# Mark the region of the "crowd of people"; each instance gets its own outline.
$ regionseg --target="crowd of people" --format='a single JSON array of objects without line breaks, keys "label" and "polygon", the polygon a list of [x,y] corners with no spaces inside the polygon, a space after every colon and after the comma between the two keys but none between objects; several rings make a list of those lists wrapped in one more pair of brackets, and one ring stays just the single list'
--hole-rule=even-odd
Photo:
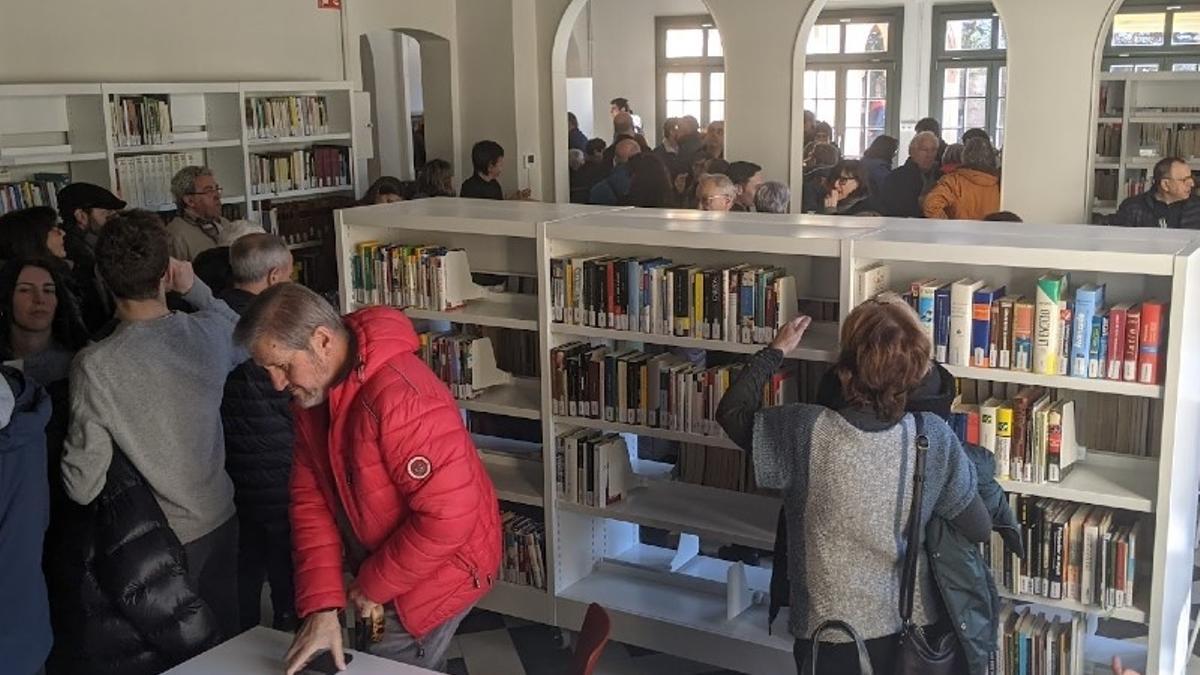
[{"label": "crowd of people", "polygon": [[[75,182],[57,193],[58,212],[41,206],[0,215],[0,560],[0,595],[10,609],[0,620],[0,653],[6,674],[150,674],[163,671],[260,623],[264,585],[270,589],[270,625],[298,632],[280,672],[297,673],[320,651],[344,665],[340,611],[364,622],[365,651],[401,662],[439,669],[458,623],[495,582],[502,551],[497,498],[450,393],[415,353],[418,336],[402,312],[377,307],[342,318],[327,300],[292,281],[293,257],[285,241],[246,222],[221,217],[219,184],[207,167],[187,167],[171,181],[178,214],[166,223],[155,213],[132,209],[102,186]],[[448,191],[449,170],[433,161],[423,173],[420,190]],[[403,186],[384,180],[373,187],[376,202],[402,196]]]}]

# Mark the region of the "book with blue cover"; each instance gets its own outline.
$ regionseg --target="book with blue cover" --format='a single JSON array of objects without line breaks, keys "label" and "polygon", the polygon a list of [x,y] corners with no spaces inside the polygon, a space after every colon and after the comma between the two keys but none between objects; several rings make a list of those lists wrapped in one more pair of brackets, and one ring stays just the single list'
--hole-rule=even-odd
[{"label": "book with blue cover", "polygon": [[1093,317],[1104,307],[1105,297],[1105,285],[1088,283],[1076,289],[1073,321],[1070,375],[1077,377],[1088,377],[1088,368],[1090,353]]},{"label": "book with blue cover", "polygon": [[989,286],[977,290],[974,295],[973,302],[971,337],[971,366],[987,368],[991,366],[991,346],[994,342],[992,324],[993,308],[1006,291],[1005,286],[995,287]]},{"label": "book with blue cover", "polygon": [[951,301],[951,285],[947,284],[936,288],[934,292],[933,335],[934,359],[940,363],[947,363],[949,358],[950,321]]}]

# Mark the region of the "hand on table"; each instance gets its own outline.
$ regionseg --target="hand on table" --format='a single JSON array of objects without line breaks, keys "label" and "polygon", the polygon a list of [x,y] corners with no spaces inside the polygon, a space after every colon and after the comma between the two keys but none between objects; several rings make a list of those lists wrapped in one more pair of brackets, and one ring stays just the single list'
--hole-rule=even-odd
[{"label": "hand on table", "polygon": [[286,675],[295,675],[301,671],[313,657],[322,651],[327,650],[331,652],[334,662],[340,671],[346,668],[342,636],[342,630],[337,614],[337,610],[327,610],[312,614],[305,618],[303,623],[285,657]]}]

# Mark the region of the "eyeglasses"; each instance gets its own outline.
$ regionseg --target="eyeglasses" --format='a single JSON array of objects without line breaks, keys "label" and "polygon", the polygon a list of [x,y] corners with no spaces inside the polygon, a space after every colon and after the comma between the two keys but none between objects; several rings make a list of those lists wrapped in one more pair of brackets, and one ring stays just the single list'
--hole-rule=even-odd
[{"label": "eyeglasses", "polygon": [[189,195],[194,195],[192,196],[201,195],[207,196],[209,195],[220,194],[223,192],[223,188],[219,185],[215,185],[217,186],[212,186],[201,191],[195,191],[187,193]]},{"label": "eyeglasses", "polygon": [[707,196],[700,199],[705,203],[709,203],[713,201],[718,199],[723,200],[732,201],[732,198],[726,195],[710,195],[712,196]]},{"label": "eyeglasses", "polygon": [[836,183],[844,183],[852,181],[857,181],[857,177],[853,176],[841,176],[836,179]]}]

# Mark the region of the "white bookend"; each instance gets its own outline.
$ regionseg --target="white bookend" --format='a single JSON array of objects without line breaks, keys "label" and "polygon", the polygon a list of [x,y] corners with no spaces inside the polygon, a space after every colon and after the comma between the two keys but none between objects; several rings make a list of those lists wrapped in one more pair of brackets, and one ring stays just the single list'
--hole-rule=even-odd
[{"label": "white bookend", "polygon": [[623,499],[627,486],[631,485],[633,473],[628,448],[623,437],[616,436],[596,450],[600,455],[598,463],[604,466],[603,490],[599,494],[597,498],[597,505],[603,507]]},{"label": "white bookend", "polygon": [[890,267],[883,263],[875,263],[863,269],[858,272],[858,292],[855,299],[855,306],[873,298],[885,291],[889,290],[891,279]]},{"label": "white bookend", "polygon": [[498,368],[493,345],[489,337],[481,337],[469,342],[467,347],[470,372],[469,387],[471,397],[483,390],[497,386],[511,384],[512,380],[511,374]]},{"label": "white bookend", "polygon": [[785,276],[775,279],[778,310],[778,325],[771,328],[771,339],[773,339],[775,331],[785,325],[799,314],[797,293],[795,276]]},{"label": "white bookend", "polygon": [[970,366],[972,319],[974,292],[983,287],[984,281],[963,278],[953,283],[951,287],[950,316],[950,328],[948,350],[948,363],[957,366]]},{"label": "white bookend", "polygon": [[727,620],[732,620],[740,615],[751,606],[753,599],[753,592],[748,585],[744,563],[738,562],[730,565],[727,574]]},{"label": "white bookend", "polygon": [[693,534],[685,533],[681,533],[678,546],[669,566],[670,572],[677,572],[685,565],[696,557],[699,553],[699,537]]},{"label": "white bookend", "polygon": [[438,279],[440,287],[440,306],[435,308],[439,310],[455,308],[465,305],[467,301],[482,298],[487,294],[486,289],[472,282],[470,266],[466,251],[461,249],[447,250],[443,257]]}]

